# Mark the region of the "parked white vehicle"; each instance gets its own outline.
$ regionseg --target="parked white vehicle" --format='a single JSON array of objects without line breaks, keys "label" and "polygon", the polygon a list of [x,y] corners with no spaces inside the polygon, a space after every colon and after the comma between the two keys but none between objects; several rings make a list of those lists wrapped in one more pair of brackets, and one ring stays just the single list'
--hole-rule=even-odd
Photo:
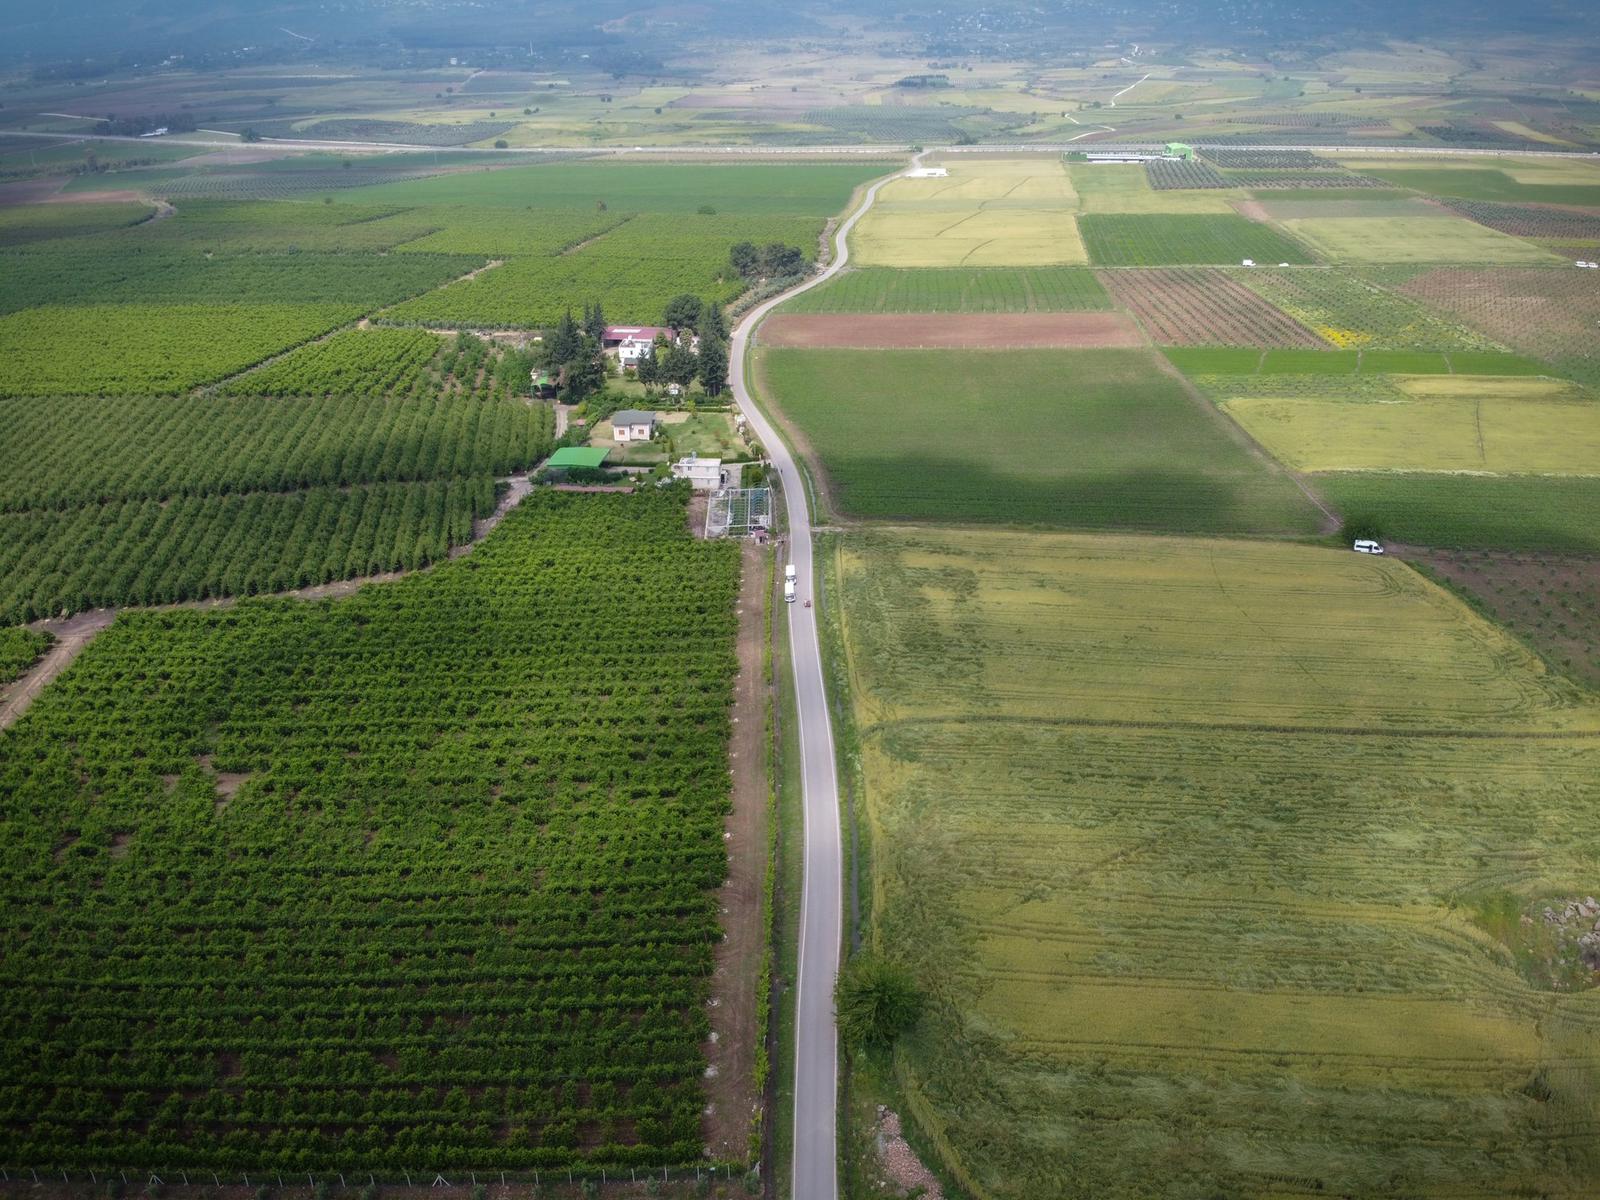
[{"label": "parked white vehicle", "polygon": [[791,563],[785,567],[785,580],[790,583],[797,581],[797,569],[795,565]]},{"label": "parked white vehicle", "polygon": [[1385,553],[1383,546],[1377,541],[1369,539],[1358,539],[1353,542],[1354,551],[1367,554],[1381,555]]},{"label": "parked white vehicle", "polygon": [[784,586],[784,598],[786,602],[793,603],[796,599],[796,584],[794,580],[786,580]]}]

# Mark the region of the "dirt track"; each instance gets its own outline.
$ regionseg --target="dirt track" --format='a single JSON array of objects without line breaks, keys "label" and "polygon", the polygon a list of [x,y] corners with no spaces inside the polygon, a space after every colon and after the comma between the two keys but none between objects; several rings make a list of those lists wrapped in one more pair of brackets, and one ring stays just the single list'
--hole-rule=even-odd
[{"label": "dirt track", "polygon": [[767,783],[764,758],[765,708],[764,650],[767,571],[766,553],[749,541],[744,542],[737,647],[739,670],[735,683],[734,726],[730,749],[733,809],[726,822],[729,875],[718,896],[725,939],[716,947],[711,1022],[713,1041],[702,1044],[712,1071],[705,1080],[709,1104],[704,1123],[707,1146],[718,1156],[737,1160],[747,1152],[749,1133],[761,1100],[753,1080],[757,1045],[756,1002],[766,930],[762,928],[762,900],[766,863]]},{"label": "dirt track", "polygon": [[790,348],[945,348],[990,349],[1013,348],[1124,348],[1144,345],[1142,334],[1131,318],[1116,312],[1082,313],[970,314],[776,314],[761,325],[760,340],[768,346]]}]

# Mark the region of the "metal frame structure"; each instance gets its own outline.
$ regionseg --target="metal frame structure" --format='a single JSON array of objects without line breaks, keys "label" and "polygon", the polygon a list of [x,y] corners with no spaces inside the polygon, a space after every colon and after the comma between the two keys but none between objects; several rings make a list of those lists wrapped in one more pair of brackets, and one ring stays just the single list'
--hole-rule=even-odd
[{"label": "metal frame structure", "polygon": [[722,488],[711,493],[707,510],[706,533],[707,538],[724,537],[750,537],[758,530],[770,530],[772,522],[772,489],[768,487],[750,488]]}]

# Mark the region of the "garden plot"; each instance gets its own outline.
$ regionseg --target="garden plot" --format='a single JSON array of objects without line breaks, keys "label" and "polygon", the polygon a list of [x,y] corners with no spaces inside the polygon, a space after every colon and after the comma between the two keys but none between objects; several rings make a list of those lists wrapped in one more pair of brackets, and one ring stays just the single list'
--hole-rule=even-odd
[{"label": "garden plot", "polygon": [[1202,268],[1104,270],[1099,275],[1119,304],[1137,316],[1156,344],[1178,346],[1253,346],[1328,347],[1327,341],[1219,270]]},{"label": "garden plot", "polygon": [[1059,161],[1032,159],[991,159],[950,163],[947,178],[899,178],[886,185],[852,234],[852,258],[864,266],[897,267],[937,267],[1032,266],[1084,263],[1085,254],[1074,219],[1078,199]]},{"label": "garden plot", "polygon": [[1557,258],[1546,249],[1460,218],[1406,217],[1379,217],[1333,218],[1293,218],[1282,224],[1333,262],[1411,263],[1456,262],[1522,264],[1555,262]]},{"label": "garden plot", "polygon": [[1476,913],[1521,913],[1600,890],[1584,831],[1600,797],[1600,742],[1541,735],[1597,727],[1596,706],[1507,635],[1401,564],[1306,547],[1164,539],[883,529],[839,539],[835,565],[873,864],[872,941],[916,973],[934,1003],[896,1064],[929,1140],[953,1171],[993,1197],[1159,1195],[1167,1183],[1252,1200],[1294,1194],[1383,1195],[1396,1177],[1426,1177],[1442,1195],[1503,1195],[1536,1180],[1547,1194],[1579,1197],[1593,1178],[1600,1015],[1593,996],[1553,991],[1567,964],[1518,957]]},{"label": "garden plot", "polygon": [[1347,390],[1337,381],[1313,377],[1291,394],[1230,396],[1221,401],[1223,408],[1286,465],[1306,471],[1381,470],[1600,475],[1600,401],[1572,385],[1549,379],[1433,376],[1395,378],[1385,384]]}]

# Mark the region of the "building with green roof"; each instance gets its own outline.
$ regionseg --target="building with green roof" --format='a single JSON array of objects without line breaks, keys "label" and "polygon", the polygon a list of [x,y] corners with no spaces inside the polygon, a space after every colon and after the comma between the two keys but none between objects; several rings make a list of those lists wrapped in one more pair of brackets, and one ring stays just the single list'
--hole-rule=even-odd
[{"label": "building with green roof", "polygon": [[603,465],[609,452],[608,448],[586,447],[562,447],[554,452],[546,462],[546,467],[553,470],[567,470],[575,468],[598,468]]}]

